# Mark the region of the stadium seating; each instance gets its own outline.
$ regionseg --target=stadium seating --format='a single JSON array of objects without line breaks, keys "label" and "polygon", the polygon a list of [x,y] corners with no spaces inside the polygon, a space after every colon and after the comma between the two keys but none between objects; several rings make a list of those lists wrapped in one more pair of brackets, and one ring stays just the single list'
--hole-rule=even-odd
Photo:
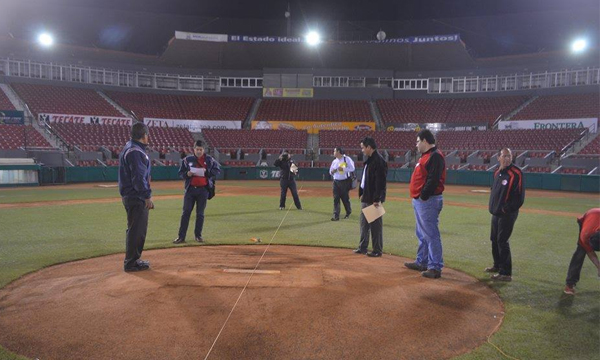
[{"label": "stadium seating", "polygon": [[562,167],[559,171],[563,174],[567,174],[584,175],[588,173],[589,172],[586,168],[580,167]]},{"label": "stadium seating", "polygon": [[523,170],[527,173],[549,173],[551,172],[551,168],[546,166],[529,166]]},{"label": "stadium seating", "polygon": [[256,153],[260,149],[269,149],[274,153],[280,153],[282,149],[293,149],[302,150],[306,148],[308,135],[306,131],[288,130],[235,130],[207,129],[203,131],[203,135],[210,146],[218,149],[223,153],[227,154],[240,148],[248,152]]},{"label": "stadium seating", "polygon": [[566,95],[561,95],[541,96],[529,104],[515,115],[511,120],[527,120],[556,119],[585,118],[600,118],[600,99],[598,91],[590,93]]},{"label": "stadium seating", "polygon": [[597,137],[584,147],[578,154],[583,155],[600,154],[600,136],[597,136]]},{"label": "stadium seating", "polygon": [[420,123],[450,123],[473,124],[492,124],[501,115],[507,115],[528,99],[524,96],[508,96],[506,97],[466,98],[450,99],[392,99],[378,100],[377,104],[385,124]]},{"label": "stadium seating", "polygon": [[[66,124],[58,123],[51,126],[61,138],[68,144],[72,146],[75,145],[84,151],[97,151],[100,146],[104,146],[112,152],[114,157],[116,157],[125,143],[130,140],[130,127],[125,125],[74,124]],[[150,127],[150,144],[149,148],[157,151],[162,154],[173,151],[190,153],[193,142],[193,138],[187,129],[179,128],[168,128]]]},{"label": "stadium seating", "polygon": [[8,150],[17,149],[24,147],[28,147],[51,148],[51,146],[45,138],[35,129],[31,126],[17,125],[8,125],[0,124],[0,149],[4,149]]},{"label": "stadium seating", "polygon": [[442,131],[437,133],[437,143],[441,150],[447,152],[450,150],[486,150],[499,149],[507,146],[513,150],[553,150],[560,154],[562,149],[580,137],[581,129],[568,129],[566,130],[510,130],[470,131]]},{"label": "stadium seating", "polygon": [[0,111],[5,110],[15,110],[15,109],[12,103],[3,91],[0,88]]},{"label": "stadium seating", "polygon": [[139,93],[111,91],[107,91],[107,95],[125,109],[134,112],[138,119],[149,118],[180,119],[209,120],[229,120],[244,121],[252,106],[254,99],[247,97],[206,97],[191,95],[182,95]]},{"label": "stadium seating", "polygon": [[403,155],[406,150],[414,149],[416,145],[416,132],[408,131],[366,131],[330,130],[324,130],[319,132],[319,147],[322,153],[328,153],[332,151],[334,147],[342,147],[348,155],[357,155],[360,151],[360,142],[366,137],[373,137],[377,144],[378,149],[386,150],[390,149],[397,150],[405,150],[404,152],[400,151],[391,152],[395,156]]},{"label": "stadium seating", "polygon": [[371,114],[369,105],[367,101],[353,100],[319,100],[297,99],[266,99],[261,102],[256,116],[256,120],[273,121],[279,120],[290,121],[323,121],[356,122],[374,122]]},{"label": "stadium seating", "polygon": [[122,117],[125,116],[116,109],[96,92],[96,90],[62,86],[44,85],[38,85],[19,83],[14,83],[10,85],[27,104],[35,116],[40,113],[83,115]]}]

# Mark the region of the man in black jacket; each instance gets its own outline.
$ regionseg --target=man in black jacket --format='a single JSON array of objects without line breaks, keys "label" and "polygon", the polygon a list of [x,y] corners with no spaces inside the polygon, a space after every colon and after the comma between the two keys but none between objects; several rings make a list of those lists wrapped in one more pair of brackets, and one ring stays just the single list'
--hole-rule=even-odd
[{"label": "man in black jacket", "polygon": [[520,168],[512,164],[512,154],[511,150],[507,148],[503,148],[500,152],[498,158],[499,164],[499,168],[495,173],[489,201],[489,211],[492,215],[491,233],[492,253],[494,262],[493,266],[485,269],[486,272],[495,273],[491,278],[500,281],[512,281],[512,264],[509,240],[520,209],[524,202],[525,194],[523,174]]},{"label": "man in black jacket", "polygon": [[[378,208],[385,201],[386,191],[387,163],[378,152],[374,138],[366,137],[361,143],[361,148],[364,155],[368,157],[365,162],[360,186],[359,187],[359,196],[361,203],[361,209],[373,205]],[[381,257],[383,249],[383,236],[382,231],[383,223],[381,217],[369,224],[361,210],[360,221],[360,238],[359,247],[353,251],[358,254],[366,254],[371,257]],[[367,252],[369,241],[369,233],[371,234],[372,242],[372,252]]]},{"label": "man in black jacket", "polygon": [[149,263],[140,259],[144,247],[148,224],[149,210],[155,208],[151,196],[150,179],[151,163],[145,151],[147,145],[149,141],[149,131],[147,126],[142,123],[137,123],[132,126],[131,133],[131,139],[125,146],[119,156],[119,172],[118,179],[120,195],[127,214],[126,253],[124,264],[125,272],[141,271],[149,269]]},{"label": "man in black jacket", "polygon": [[194,154],[183,159],[179,171],[180,178],[185,180],[185,191],[183,207],[178,236],[172,243],[177,244],[184,243],[185,241],[191,213],[196,205],[196,219],[194,232],[196,241],[200,243],[204,242],[202,235],[204,220],[204,213],[209,195],[209,187],[214,186],[214,182],[216,178],[220,173],[220,165],[215,159],[205,153],[205,148],[202,140],[197,140],[194,145]]},{"label": "man in black jacket", "polygon": [[289,188],[293,198],[295,206],[298,210],[302,210],[301,203],[298,194],[295,179],[298,170],[290,156],[287,152],[283,152],[274,163],[274,166],[280,167],[280,185],[281,189],[279,210],[284,210],[286,201],[287,189]]}]

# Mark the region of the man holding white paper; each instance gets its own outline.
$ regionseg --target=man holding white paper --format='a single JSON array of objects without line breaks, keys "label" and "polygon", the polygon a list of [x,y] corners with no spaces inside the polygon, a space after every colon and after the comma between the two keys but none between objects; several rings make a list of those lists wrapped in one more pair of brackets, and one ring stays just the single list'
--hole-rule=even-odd
[{"label": "man holding white paper", "polygon": [[[361,209],[373,206],[376,208],[380,208],[385,200],[386,193],[387,163],[379,153],[374,139],[366,136],[361,143],[361,147],[363,154],[368,158],[365,162],[361,182],[359,188],[359,195],[361,202]],[[359,247],[353,251],[358,254],[365,254],[370,257],[381,257],[383,250],[383,236],[382,232],[383,228],[382,215],[370,223],[366,219],[365,214],[361,211],[360,220],[360,238]],[[368,253],[369,235],[372,237],[372,251]]]},{"label": "man holding white paper", "polygon": [[204,242],[202,235],[204,220],[204,213],[209,197],[209,187],[213,186],[216,178],[220,172],[220,165],[215,159],[205,153],[204,143],[199,140],[194,143],[194,154],[183,159],[179,171],[179,176],[185,180],[185,191],[183,208],[178,236],[173,242],[175,244],[180,244],[185,242],[188,227],[191,213],[196,206],[196,219],[194,232],[196,241],[200,243]]}]

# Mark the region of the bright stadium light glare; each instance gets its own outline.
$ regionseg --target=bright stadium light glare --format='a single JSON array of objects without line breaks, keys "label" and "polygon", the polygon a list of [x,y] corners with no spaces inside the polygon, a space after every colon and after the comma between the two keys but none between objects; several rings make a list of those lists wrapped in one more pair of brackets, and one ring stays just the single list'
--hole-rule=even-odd
[{"label": "bright stadium light glare", "polygon": [[313,46],[318,45],[321,41],[320,35],[318,33],[314,31],[310,31],[306,36],[306,41],[309,45]]},{"label": "bright stadium light glare", "polygon": [[43,33],[38,36],[38,41],[42,46],[46,47],[50,47],[53,43],[53,39],[51,35],[47,33]]},{"label": "bright stadium light glare", "polygon": [[586,39],[577,39],[572,43],[571,48],[572,52],[576,53],[580,53],[586,50],[588,46],[588,43]]}]

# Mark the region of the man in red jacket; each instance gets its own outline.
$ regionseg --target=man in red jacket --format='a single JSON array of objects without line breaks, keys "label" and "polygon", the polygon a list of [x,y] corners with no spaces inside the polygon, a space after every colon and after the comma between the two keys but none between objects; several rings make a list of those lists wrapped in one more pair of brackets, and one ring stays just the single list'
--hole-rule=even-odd
[{"label": "man in red jacket", "polygon": [[430,130],[425,129],[418,133],[416,146],[421,156],[413,172],[410,183],[410,192],[416,220],[416,235],[419,241],[417,256],[415,262],[403,264],[409,269],[421,271],[422,276],[435,279],[440,278],[443,266],[442,246],[439,228],[439,216],[443,207],[443,194],[446,174],[445,158],[435,145],[435,138]]},{"label": "man in red jacket", "polygon": [[578,222],[580,229],[578,242],[576,250],[572,257],[569,267],[564,292],[569,295],[575,295],[575,286],[579,280],[581,271],[586,254],[598,269],[598,275],[600,278],[600,262],[595,252],[600,250],[600,208],[594,208],[587,211],[582,217],[578,218]]}]

